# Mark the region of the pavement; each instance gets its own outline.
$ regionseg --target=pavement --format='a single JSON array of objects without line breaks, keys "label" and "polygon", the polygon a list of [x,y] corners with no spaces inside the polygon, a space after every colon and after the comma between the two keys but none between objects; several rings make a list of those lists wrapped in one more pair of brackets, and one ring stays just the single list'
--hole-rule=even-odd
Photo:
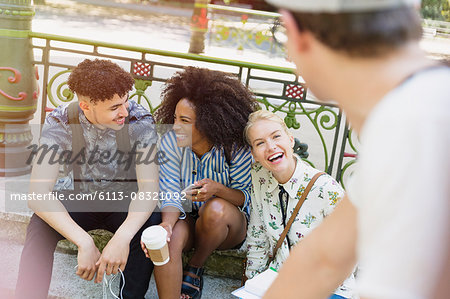
[{"label": "pavement", "polygon": [[[66,299],[103,298],[103,288],[102,284],[96,284],[91,281],[84,281],[75,274],[75,267],[77,264],[76,255],[67,254],[56,252],[54,259],[54,265],[49,294],[50,298]],[[20,260],[20,256],[23,246],[15,242],[0,240],[0,267],[3,273],[0,279],[0,299],[12,298],[18,274],[18,265]],[[240,281],[227,278],[204,275],[204,282],[203,299],[214,298],[216,299],[237,298],[229,294],[240,286]],[[145,297],[147,299],[154,298],[158,298],[154,279],[152,276],[148,291]],[[118,292],[119,276],[113,281],[112,290],[117,294]],[[109,293],[107,298],[113,298]]]}]

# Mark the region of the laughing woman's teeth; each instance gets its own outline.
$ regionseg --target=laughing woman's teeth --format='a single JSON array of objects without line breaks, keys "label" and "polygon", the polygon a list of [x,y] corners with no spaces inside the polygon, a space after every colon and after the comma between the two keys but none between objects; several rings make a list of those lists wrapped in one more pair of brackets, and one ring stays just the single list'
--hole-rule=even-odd
[{"label": "laughing woman's teeth", "polygon": [[267,159],[272,162],[279,158],[280,158],[284,155],[282,153],[279,153],[275,154],[272,156]]}]

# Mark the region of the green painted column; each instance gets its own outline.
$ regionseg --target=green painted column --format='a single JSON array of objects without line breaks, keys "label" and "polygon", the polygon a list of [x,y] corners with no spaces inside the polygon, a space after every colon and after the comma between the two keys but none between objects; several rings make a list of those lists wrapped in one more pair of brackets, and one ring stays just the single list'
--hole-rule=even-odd
[{"label": "green painted column", "polygon": [[31,30],[31,22],[35,13],[30,0],[0,0],[0,176],[15,176],[29,173],[32,167],[26,163],[29,152],[26,148],[32,140],[32,135],[28,123],[36,110],[39,93],[37,82],[38,76],[37,70],[33,64],[33,56],[31,44],[31,40],[28,35]]}]

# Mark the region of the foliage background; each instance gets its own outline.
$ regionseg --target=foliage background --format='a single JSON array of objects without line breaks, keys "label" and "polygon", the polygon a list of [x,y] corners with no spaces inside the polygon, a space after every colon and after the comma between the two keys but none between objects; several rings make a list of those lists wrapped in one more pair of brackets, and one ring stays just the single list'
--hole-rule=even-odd
[{"label": "foliage background", "polygon": [[450,0],[422,0],[421,10],[423,18],[450,22]]}]

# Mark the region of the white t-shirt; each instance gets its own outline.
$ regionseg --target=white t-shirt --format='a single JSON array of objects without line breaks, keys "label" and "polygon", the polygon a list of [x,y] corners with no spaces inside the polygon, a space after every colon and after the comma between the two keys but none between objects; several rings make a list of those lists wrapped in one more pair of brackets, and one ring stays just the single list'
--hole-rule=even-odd
[{"label": "white t-shirt", "polygon": [[355,170],[348,187],[349,197],[358,210],[358,263],[361,268],[357,278],[358,289],[360,297],[399,299],[429,298],[442,268],[444,258],[449,249],[446,246],[449,235],[450,185],[450,68],[441,67],[428,69],[417,73],[387,95],[373,110],[368,118],[360,135],[361,145]]}]

